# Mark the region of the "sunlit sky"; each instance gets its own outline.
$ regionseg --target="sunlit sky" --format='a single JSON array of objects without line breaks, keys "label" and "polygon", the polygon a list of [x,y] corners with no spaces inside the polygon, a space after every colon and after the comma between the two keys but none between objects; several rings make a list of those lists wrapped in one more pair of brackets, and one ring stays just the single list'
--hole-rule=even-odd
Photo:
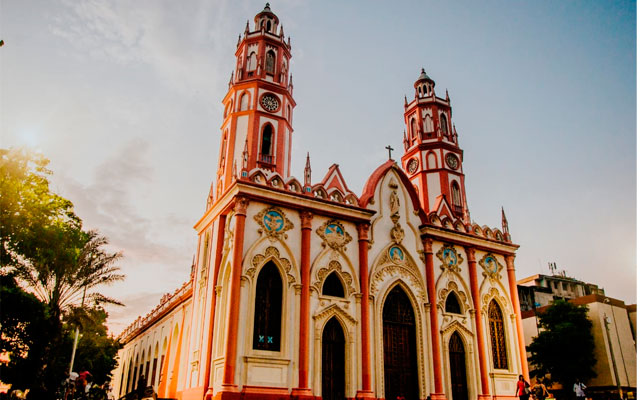
[{"label": "sunlit sky", "polygon": [[[293,47],[294,116],[293,171],[301,179],[306,153],[310,151],[314,182],[320,181],[330,165],[337,162],[352,191],[360,194],[369,174],[387,159],[386,145],[395,147],[394,159],[401,158],[404,96],[411,97],[421,66],[436,82],[436,91],[442,98],[448,88],[464,160],[467,196],[472,219],[482,225],[500,227],[500,206],[505,206],[513,241],[521,245],[516,258],[517,278],[548,272],[547,262],[555,262],[567,275],[602,286],[609,296],[636,303],[636,4],[624,1],[405,1],[327,1],[273,0],[270,7],[278,16]],[[264,1],[231,0],[165,1],[0,0],[0,87],[0,146],[29,146],[51,159],[53,189],[73,202],[86,227],[100,230],[125,257],[120,264],[128,279],[103,290],[127,305],[110,309],[110,329],[116,333],[156,305],[163,294],[174,290],[188,277],[197,237],[192,227],[204,211],[206,196],[217,165],[223,99],[235,60],[236,37],[264,6]]]}]

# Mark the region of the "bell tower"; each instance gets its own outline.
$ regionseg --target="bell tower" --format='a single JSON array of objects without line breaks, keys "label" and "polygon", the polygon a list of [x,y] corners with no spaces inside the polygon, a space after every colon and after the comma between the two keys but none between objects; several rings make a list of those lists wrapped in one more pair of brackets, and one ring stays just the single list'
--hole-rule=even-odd
[{"label": "bell tower", "polygon": [[238,37],[236,56],[236,66],[229,82],[229,89],[223,100],[224,108],[224,117],[221,129],[221,143],[216,182],[216,195],[220,195],[237,178],[246,176],[248,172],[256,167],[277,172],[285,178],[290,175],[292,128],[292,112],[296,104],[292,96],[293,86],[289,70],[291,55],[290,39],[285,40],[283,28],[267,2],[264,9],[255,16],[252,31],[248,20],[243,35]]},{"label": "bell tower", "polygon": [[404,116],[406,129],[404,140],[404,154],[401,159],[403,168],[407,175],[418,191],[423,208],[428,212],[433,211],[442,196],[447,200],[455,217],[462,219],[469,223],[469,218],[464,181],[465,177],[462,168],[463,152],[458,145],[458,136],[455,127],[451,121],[452,111],[448,91],[444,99],[436,96],[435,89],[435,81],[422,69],[421,73],[414,85],[415,93],[414,99],[409,103],[405,97]]}]

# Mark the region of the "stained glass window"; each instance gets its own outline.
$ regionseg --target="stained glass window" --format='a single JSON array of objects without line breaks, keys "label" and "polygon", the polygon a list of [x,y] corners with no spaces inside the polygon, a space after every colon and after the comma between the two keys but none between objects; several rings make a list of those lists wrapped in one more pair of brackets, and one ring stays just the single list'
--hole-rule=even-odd
[{"label": "stained glass window", "polygon": [[492,346],[492,352],[494,368],[499,369],[508,369],[506,346],[504,327],[504,322],[502,312],[494,299],[489,305],[489,321],[490,335]]}]

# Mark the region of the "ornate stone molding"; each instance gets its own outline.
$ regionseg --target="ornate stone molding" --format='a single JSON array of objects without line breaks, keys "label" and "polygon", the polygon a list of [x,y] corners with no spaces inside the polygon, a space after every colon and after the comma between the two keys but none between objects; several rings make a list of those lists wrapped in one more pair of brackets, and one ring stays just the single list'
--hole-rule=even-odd
[{"label": "ornate stone molding", "polygon": [[345,287],[345,297],[349,297],[355,290],[352,285],[353,281],[352,277],[347,271],[343,271],[341,265],[338,261],[332,260],[327,267],[319,268],[316,274],[316,279],[313,285],[319,293],[322,293],[322,287],[327,276],[335,271],[339,276]]},{"label": "ornate stone molding", "polygon": [[299,214],[301,222],[301,229],[311,229],[311,224],[313,216],[312,212],[306,211],[300,211]]},{"label": "ornate stone molding", "polygon": [[258,233],[262,234],[264,233],[272,242],[278,239],[282,240],[282,238],[287,239],[286,231],[287,231],[293,228],[293,223],[288,219],[283,211],[277,207],[272,206],[264,209],[259,213],[254,216],[254,219],[259,225]]},{"label": "ornate stone molding", "polygon": [[400,224],[396,222],[390,232],[390,236],[392,241],[397,244],[400,244],[404,238],[405,237],[405,233]]},{"label": "ornate stone molding", "polygon": [[234,207],[234,212],[238,215],[246,215],[247,210],[249,203],[249,199],[239,196],[240,197],[236,197],[236,201]]},{"label": "ornate stone molding", "polygon": [[292,266],[290,261],[284,257],[280,257],[280,253],[278,249],[271,246],[266,248],[264,254],[258,254],[253,257],[251,261],[251,267],[246,270],[245,274],[253,279],[255,274],[256,270],[267,262],[271,260],[280,265],[286,274],[287,280],[289,284],[293,284],[296,280],[294,275],[291,272]]},{"label": "ornate stone molding", "polygon": [[456,273],[460,273],[461,269],[459,266],[463,260],[462,255],[456,251],[455,247],[446,243],[435,255],[442,261],[441,267],[440,265],[441,270]]},{"label": "ornate stone molding", "polygon": [[462,314],[465,315],[467,311],[471,308],[468,303],[466,294],[458,288],[458,284],[454,281],[449,281],[446,287],[441,289],[438,293],[438,299],[437,305],[441,310],[445,311],[445,303],[449,293],[454,292],[458,299],[460,303],[462,310]]},{"label": "ornate stone molding", "polygon": [[[378,264],[378,268],[371,278],[370,287],[370,291],[371,295],[376,296],[380,289],[381,283],[390,278],[403,278],[410,284],[412,288],[416,290],[419,297],[422,302],[427,302],[426,292],[422,282],[419,276],[414,272],[418,269],[413,264],[404,259],[398,263],[394,262],[389,256],[389,251],[387,251]],[[390,249],[394,248],[399,249],[399,248],[393,245]]]},{"label": "ornate stone molding", "polygon": [[496,299],[501,306],[504,311],[508,311],[508,301],[505,297],[500,295],[500,293],[497,288],[491,287],[487,293],[483,295],[482,299],[482,312],[485,313],[488,311],[488,306],[492,299]]},{"label": "ornate stone molding", "polygon": [[317,321],[322,320],[328,319],[332,316],[337,314],[346,322],[355,325],[357,322],[357,320],[351,316],[344,310],[336,304],[333,304],[313,315],[313,319]]},{"label": "ornate stone molding", "polygon": [[316,232],[323,242],[323,247],[327,246],[336,251],[346,250],[345,246],[352,240],[352,238],[349,233],[345,230],[343,225],[338,220],[331,220],[326,222],[317,229]]},{"label": "ornate stone molding", "polygon": [[464,326],[463,324],[456,320],[454,320],[449,324],[441,329],[440,332],[443,337],[452,333],[456,330],[460,331],[465,335],[469,337],[474,337],[474,336],[473,332]]},{"label": "ornate stone molding", "polygon": [[481,259],[479,263],[483,269],[482,275],[490,279],[499,281],[502,278],[500,273],[504,267],[499,263],[497,259],[492,253],[488,253]]},{"label": "ornate stone molding", "polygon": [[368,241],[368,237],[370,226],[370,224],[365,222],[365,223],[357,223],[358,240],[361,240]]}]

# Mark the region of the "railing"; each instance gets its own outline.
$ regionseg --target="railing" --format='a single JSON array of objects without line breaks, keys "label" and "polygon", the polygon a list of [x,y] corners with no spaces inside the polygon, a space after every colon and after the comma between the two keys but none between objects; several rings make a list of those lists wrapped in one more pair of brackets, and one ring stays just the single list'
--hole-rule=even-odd
[{"label": "railing", "polygon": [[263,163],[272,164],[274,164],[274,156],[266,154],[260,154],[260,156],[259,161]]},{"label": "railing", "polygon": [[192,279],[186,282],[172,294],[168,293],[161,298],[160,303],[153,310],[143,317],[139,317],[122,332],[121,332],[117,339],[123,339],[125,338],[137,330],[145,326],[149,322],[171,306],[174,302],[174,300],[178,299],[190,289],[192,284]]}]

